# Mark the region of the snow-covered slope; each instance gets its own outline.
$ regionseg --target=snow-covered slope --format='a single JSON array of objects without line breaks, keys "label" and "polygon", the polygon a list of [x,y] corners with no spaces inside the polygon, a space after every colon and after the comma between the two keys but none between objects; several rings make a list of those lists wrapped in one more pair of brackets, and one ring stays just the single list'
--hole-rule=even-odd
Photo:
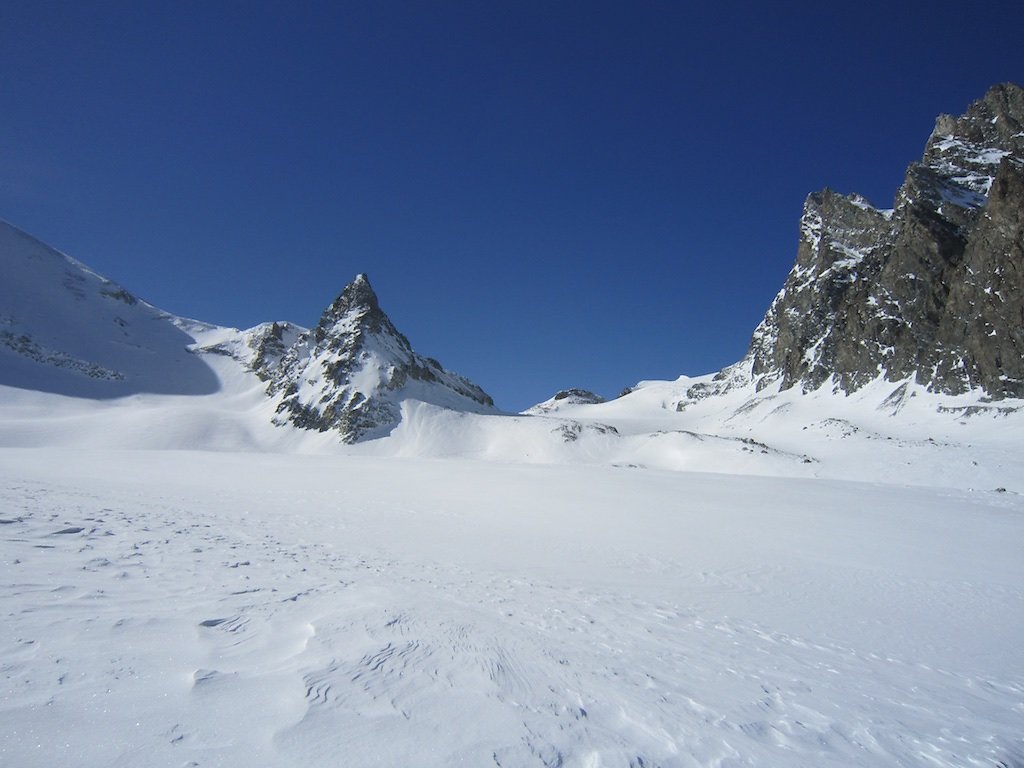
[{"label": "snow-covered slope", "polygon": [[182,318],[155,308],[122,287],[5,222],[0,222],[0,423],[0,445],[140,448],[144,449],[289,450],[305,442],[272,426],[273,407],[254,368],[259,360],[273,358],[273,327],[285,339],[299,332],[286,324],[261,326],[245,332]]},{"label": "snow-covered slope", "polygon": [[1024,701],[1024,505],[1019,494],[609,468],[323,456],[0,449],[0,765],[24,768],[66,766],[274,768],[499,766],[503,768],[594,767],[953,768],[1024,765],[1021,724]]},{"label": "snow-covered slope", "polygon": [[96,274],[77,261],[49,247],[7,223],[0,220],[0,359],[0,385],[88,398],[114,398],[138,393],[209,394],[219,389],[218,378],[208,364],[189,349],[198,334],[214,327],[172,316],[145,303],[120,286]]},{"label": "snow-covered slope", "polygon": [[715,383],[712,375],[669,382],[640,382],[631,393],[607,403],[591,404],[556,401],[543,411],[511,416],[484,416],[452,412],[413,402],[404,405],[401,425],[385,440],[372,441],[358,448],[360,454],[483,459],[504,462],[605,465],[648,469],[854,480],[971,489],[1004,489],[1024,494],[1024,402],[1009,399],[987,404],[976,392],[958,396],[937,395],[912,382],[894,383],[880,379],[851,395],[836,394],[829,384],[812,393],[774,387],[758,391],[753,383],[712,396],[693,398]]},{"label": "snow-covered slope", "polygon": [[266,323],[244,331],[189,320],[155,308],[114,283],[5,222],[0,224],[0,401],[0,445],[58,445],[160,449],[321,450],[339,442],[387,434],[397,423],[403,401],[413,398],[448,408],[497,413],[490,398],[470,381],[443,369],[435,360],[418,355],[381,310],[365,276],[358,277],[327,310],[313,331],[285,322]]}]

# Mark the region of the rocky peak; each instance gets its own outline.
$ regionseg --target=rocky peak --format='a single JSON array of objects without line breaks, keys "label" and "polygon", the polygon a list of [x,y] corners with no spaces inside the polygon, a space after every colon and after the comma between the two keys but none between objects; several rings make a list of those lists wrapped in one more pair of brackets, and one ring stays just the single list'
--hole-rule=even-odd
[{"label": "rocky peak", "polygon": [[1024,90],[1013,84],[996,85],[960,117],[939,116],[921,161],[910,165],[892,210],[878,210],[858,195],[841,195],[829,190],[808,195],[801,220],[796,264],[753,336],[747,359],[724,372],[719,385],[690,395],[695,398],[755,380],[759,389],[777,383],[782,389],[797,386],[810,391],[831,380],[836,388],[848,393],[881,376],[896,382],[912,378],[936,391],[955,393],[981,388],[990,397],[1024,396],[1024,108]]},{"label": "rocky peak", "polygon": [[319,351],[331,349],[344,356],[351,357],[374,338],[385,348],[389,349],[393,355],[404,360],[412,357],[414,353],[408,339],[400,333],[380,307],[378,298],[365,274],[359,274],[342,291],[322,314],[312,333],[312,338]]},{"label": "rocky peak", "polygon": [[400,402],[405,399],[415,399],[459,410],[493,410],[493,401],[484,391],[461,376],[447,371],[435,359],[419,356],[383,311],[366,275],[360,273],[338,296],[324,312],[313,330],[299,336],[270,373],[269,394],[280,396],[275,421],[321,431],[336,430],[346,443],[388,433],[400,420]]},{"label": "rocky peak", "polygon": [[362,327],[374,331],[378,330],[386,317],[380,309],[378,298],[365,274],[359,274],[344,289],[323,313],[314,331],[318,339],[327,336],[340,324],[346,327]]},{"label": "rocky peak", "polygon": [[937,118],[935,128],[928,140],[922,162],[942,175],[980,195],[987,195],[994,176],[993,171],[1003,157],[1010,155],[1024,157],[1024,89],[1010,83],[992,86],[983,98],[973,103],[962,116],[941,115]]}]

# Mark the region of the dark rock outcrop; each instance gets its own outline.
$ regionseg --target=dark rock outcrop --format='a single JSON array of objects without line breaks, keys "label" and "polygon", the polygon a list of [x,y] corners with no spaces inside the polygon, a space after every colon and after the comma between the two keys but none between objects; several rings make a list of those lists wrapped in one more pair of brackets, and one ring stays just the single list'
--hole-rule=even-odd
[{"label": "dark rock outcrop", "polygon": [[287,351],[290,345],[301,331],[295,326],[286,322],[272,322],[258,326],[250,331],[246,340],[246,344],[251,354],[249,364],[252,370],[262,379],[269,380]]},{"label": "dark rock outcrop", "polygon": [[[838,389],[849,393],[880,376],[893,381],[912,379],[936,392],[955,394],[980,389],[990,398],[1024,397],[1024,90],[1012,83],[995,86],[960,117],[939,116],[921,162],[910,165],[892,210],[877,210],[861,197],[825,191],[809,195],[804,207],[796,264],[754,335],[746,360],[721,375],[721,388],[756,380],[758,390],[777,382],[782,389],[798,386],[808,392],[831,380]],[[690,397],[707,396],[720,388],[717,384],[691,393]]]},{"label": "dark rock outcrop", "polygon": [[565,406],[600,404],[606,402],[604,398],[588,390],[580,388],[569,388],[558,392],[547,400],[537,404],[526,410],[522,413],[530,415],[542,415],[557,411]]},{"label": "dark rock outcrop", "polygon": [[562,401],[568,404],[597,404],[605,402],[604,398],[590,391],[579,388],[571,388],[557,392],[553,397],[554,401]]}]

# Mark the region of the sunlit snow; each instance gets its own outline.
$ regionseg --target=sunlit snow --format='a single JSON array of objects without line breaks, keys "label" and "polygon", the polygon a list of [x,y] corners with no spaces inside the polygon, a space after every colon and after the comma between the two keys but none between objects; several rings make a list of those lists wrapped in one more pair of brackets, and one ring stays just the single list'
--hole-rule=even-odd
[{"label": "sunlit snow", "polygon": [[[643,382],[613,402],[587,405],[551,400],[540,415],[466,413],[406,398],[400,423],[388,436],[347,447],[335,435],[273,425],[274,402],[243,362],[246,334],[182,320],[102,292],[110,284],[35,246],[15,275],[24,287],[43,276],[71,274],[76,316],[91,318],[70,341],[59,332],[67,287],[32,288],[39,313],[16,291],[4,296],[19,333],[118,371],[124,379],[107,383],[0,346],[0,410],[0,765],[7,766],[635,766],[1024,766],[1024,501],[1024,403],[933,395],[912,382],[876,381],[851,396],[754,388],[748,371],[735,365],[731,390],[710,376]],[[156,371],[143,362],[170,351],[188,363]]]}]

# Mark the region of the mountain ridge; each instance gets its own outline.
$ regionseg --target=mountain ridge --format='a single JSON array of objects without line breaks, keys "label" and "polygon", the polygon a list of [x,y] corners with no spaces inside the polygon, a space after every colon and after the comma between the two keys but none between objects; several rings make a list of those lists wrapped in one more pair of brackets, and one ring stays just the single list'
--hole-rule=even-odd
[{"label": "mountain ridge", "polygon": [[216,391],[217,383],[212,371],[188,347],[195,340],[188,329],[213,327],[203,323],[174,316],[136,297],[124,287],[7,222],[0,220],[0,259],[4,278],[0,283],[0,384],[100,400],[118,398],[141,392],[173,394],[202,394]]},{"label": "mountain ridge", "polygon": [[753,335],[746,357],[726,375],[746,369],[759,390],[777,382],[784,389],[797,386],[808,392],[833,379],[838,392],[853,392],[878,376],[897,382],[911,378],[934,391],[956,395],[977,388],[990,398],[1024,397],[1024,281],[1020,266],[1024,260],[1024,231],[1020,209],[1024,208],[1024,90],[1012,83],[995,85],[960,117],[939,115],[920,162],[910,164],[892,210],[877,209],[859,195],[840,195],[828,189],[808,196],[801,219],[798,252],[793,269]]},{"label": "mountain ridge", "polygon": [[[997,85],[959,117],[940,115],[919,162],[910,164],[892,210],[876,208],[863,197],[821,190],[805,200],[795,265],[754,333],[746,357],[714,374],[686,380],[684,393],[675,385],[661,407],[683,412],[696,402],[732,393],[751,398],[769,398],[788,390],[805,393],[826,389],[847,396],[879,380],[890,385],[879,401],[894,414],[920,392],[973,397],[973,405],[957,400],[949,408],[981,407],[987,401],[1024,397],[1024,120],[1024,92],[1017,85]],[[79,397],[113,399],[132,394],[216,394],[225,379],[224,357],[251,379],[236,382],[236,390],[260,389],[266,406],[254,409],[276,426],[336,435],[345,444],[391,435],[406,413],[417,412],[419,425],[438,422],[431,409],[405,408],[408,400],[465,413],[500,415],[489,395],[466,378],[444,369],[437,360],[418,354],[384,312],[366,274],[360,274],[341,291],[311,330],[278,320],[239,332],[177,317],[145,303],[120,286],[8,224],[0,225],[0,244],[9,278],[0,289],[0,353],[6,362],[0,373],[0,383]],[[527,411],[535,415],[574,414],[572,423],[555,425],[551,434],[576,442],[585,431],[582,414],[612,412],[618,407],[582,390],[570,389]],[[723,414],[721,429],[738,414],[757,410],[747,402],[737,402],[737,411]],[[616,439],[602,422],[594,428],[601,441]]]},{"label": "mountain ridge", "polygon": [[5,278],[0,287],[0,385],[87,399],[112,400],[134,395],[213,395],[224,392],[226,372],[214,363],[227,357],[263,382],[266,396],[275,406],[272,422],[324,432],[334,430],[345,443],[388,434],[400,420],[402,400],[410,397],[448,408],[496,413],[491,397],[467,379],[444,369],[437,360],[419,355],[382,310],[366,275],[358,275],[323,313],[317,325],[311,330],[283,321],[264,323],[246,330],[223,328],[174,315],[148,304],[118,284],[7,222],[0,221],[0,258]]}]

